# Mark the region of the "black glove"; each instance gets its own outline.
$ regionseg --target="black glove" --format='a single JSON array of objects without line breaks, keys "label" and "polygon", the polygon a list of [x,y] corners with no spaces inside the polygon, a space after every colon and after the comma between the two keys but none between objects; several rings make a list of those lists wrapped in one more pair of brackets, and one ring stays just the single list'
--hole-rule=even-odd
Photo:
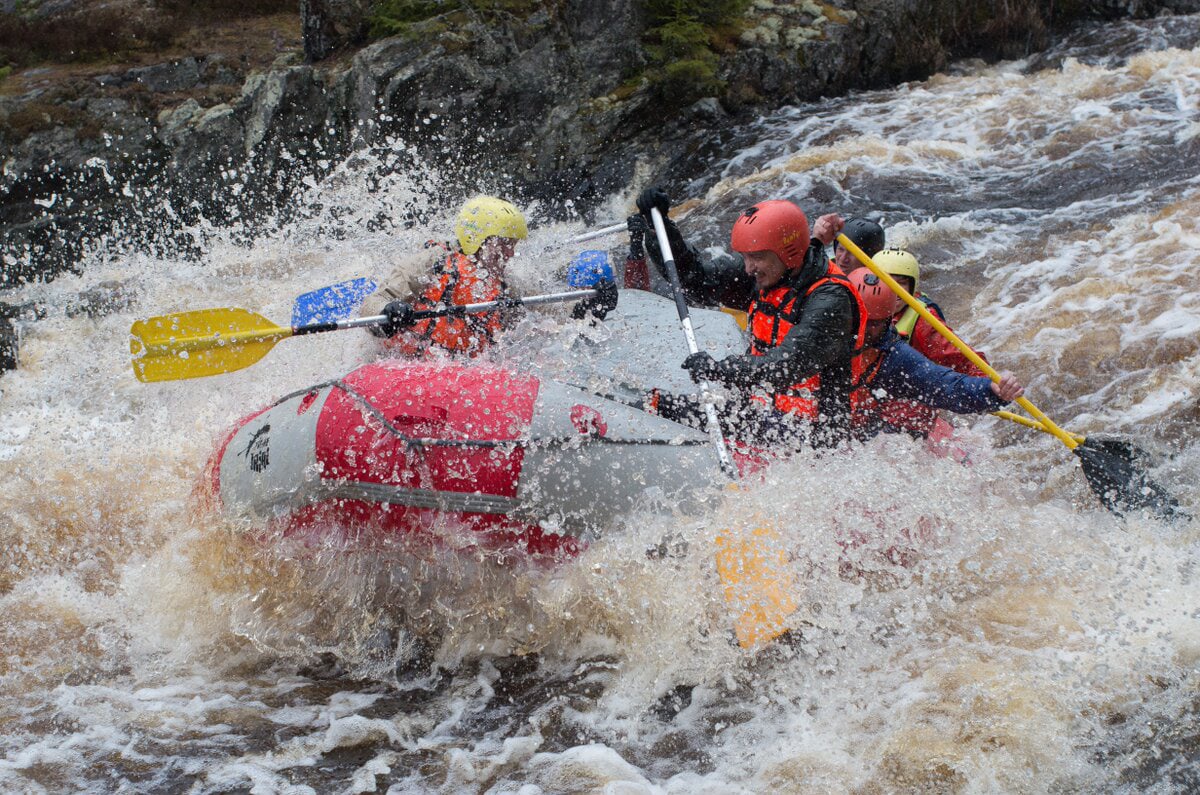
[{"label": "black glove", "polygon": [[595,286],[597,293],[596,295],[585,299],[576,304],[572,311],[572,319],[582,319],[590,314],[599,320],[604,320],[608,312],[616,308],[618,300],[618,291],[615,281],[608,279],[597,282]]},{"label": "black glove", "polygon": [[661,270],[664,260],[658,241],[656,231],[650,222],[650,208],[657,208],[662,215],[664,227],[676,263],[682,271],[691,268],[691,253],[677,226],[667,215],[670,205],[670,198],[661,188],[652,187],[643,190],[635,201],[645,220],[645,230],[643,235],[645,250],[649,255],[649,259]]},{"label": "black glove", "polygon": [[378,337],[387,338],[393,336],[401,331],[410,327],[416,323],[415,311],[409,303],[401,301],[394,301],[389,303],[383,308],[382,313],[388,319],[383,323],[377,326],[371,327],[371,333]]},{"label": "black glove", "polygon": [[683,369],[688,370],[692,380],[698,382],[704,380],[721,380],[717,377],[720,372],[719,364],[708,352],[700,351],[689,355],[682,364]]},{"label": "black glove", "polygon": [[644,243],[645,237],[649,230],[646,218],[640,214],[632,214],[627,220],[627,226],[630,236],[629,258],[635,260],[643,259],[645,255]]},{"label": "black glove", "polygon": [[670,199],[664,190],[658,187],[651,187],[642,191],[636,200],[636,204],[641,214],[649,219],[652,208],[657,208],[665,219],[670,207]]}]

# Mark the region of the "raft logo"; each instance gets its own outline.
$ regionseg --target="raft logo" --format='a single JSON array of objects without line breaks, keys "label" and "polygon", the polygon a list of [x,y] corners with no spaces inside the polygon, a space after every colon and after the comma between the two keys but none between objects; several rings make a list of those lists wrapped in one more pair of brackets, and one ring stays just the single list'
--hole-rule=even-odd
[{"label": "raft logo", "polygon": [[263,472],[269,464],[269,437],[270,425],[266,424],[252,434],[246,448],[241,454],[248,459],[250,469],[255,472]]}]

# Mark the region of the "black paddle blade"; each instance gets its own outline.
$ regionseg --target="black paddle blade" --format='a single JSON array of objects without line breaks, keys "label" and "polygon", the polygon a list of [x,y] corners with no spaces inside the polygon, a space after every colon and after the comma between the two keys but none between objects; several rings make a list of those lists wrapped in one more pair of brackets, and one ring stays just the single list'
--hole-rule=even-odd
[{"label": "black paddle blade", "polygon": [[1107,509],[1120,516],[1129,511],[1148,510],[1160,518],[1170,520],[1191,518],[1189,514],[1181,508],[1177,500],[1162,487],[1150,479],[1144,468],[1148,455],[1131,443],[1114,439],[1100,439],[1090,436],[1073,450],[1080,458],[1083,470],[1091,488]]}]

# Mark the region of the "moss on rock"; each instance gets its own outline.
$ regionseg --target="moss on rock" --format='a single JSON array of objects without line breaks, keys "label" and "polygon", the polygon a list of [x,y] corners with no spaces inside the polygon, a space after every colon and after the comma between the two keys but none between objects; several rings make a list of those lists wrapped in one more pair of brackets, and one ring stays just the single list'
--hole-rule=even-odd
[{"label": "moss on rock", "polygon": [[645,6],[649,26],[644,38],[650,63],[647,75],[660,99],[678,105],[689,104],[701,98],[720,94],[725,86],[717,75],[720,62],[718,53],[730,51],[738,34],[741,21],[750,4],[750,0],[647,0]]}]

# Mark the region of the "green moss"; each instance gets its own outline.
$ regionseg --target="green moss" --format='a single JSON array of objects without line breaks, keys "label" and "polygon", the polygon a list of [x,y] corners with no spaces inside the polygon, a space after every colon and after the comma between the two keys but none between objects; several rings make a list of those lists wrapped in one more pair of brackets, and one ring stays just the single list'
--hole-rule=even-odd
[{"label": "green moss", "polygon": [[[374,4],[369,20],[369,36],[374,39],[390,36],[416,36],[414,26],[439,16],[460,11],[469,11],[484,16],[506,15],[526,18],[549,4],[527,0],[381,0]],[[426,35],[426,31],[422,28],[421,35]]]},{"label": "green moss", "polygon": [[688,59],[673,61],[665,66],[660,75],[659,84],[664,94],[677,98],[680,104],[688,104],[704,97],[717,95],[724,88],[724,84],[716,78],[716,66],[715,59]]},{"label": "green moss", "polygon": [[663,25],[680,19],[689,18],[709,27],[713,27],[733,21],[741,17],[750,5],[750,0],[646,0],[645,8],[652,25]]},{"label": "green moss", "polygon": [[612,99],[616,101],[622,101],[626,100],[634,94],[637,90],[641,88],[645,79],[643,75],[639,74],[627,80],[626,80],[614,90],[611,94]]},{"label": "green moss", "polygon": [[374,6],[370,19],[369,35],[373,38],[378,38],[407,33],[413,23],[420,22],[451,10],[456,10],[460,5],[456,2],[443,2],[439,0],[384,0]]},{"label": "green moss", "polygon": [[729,49],[751,0],[645,0],[645,10],[651,25],[644,38],[651,66],[646,73],[660,98],[678,105],[689,104],[700,98],[720,93],[725,87],[716,77],[718,61],[716,52]]},{"label": "green moss", "polygon": [[825,3],[817,3],[820,9],[823,17],[835,24],[844,25],[849,24],[858,15],[853,11],[846,11],[835,6]]},{"label": "green moss", "polygon": [[13,71],[13,67],[11,65],[0,68],[0,83],[2,83],[11,75]]}]

